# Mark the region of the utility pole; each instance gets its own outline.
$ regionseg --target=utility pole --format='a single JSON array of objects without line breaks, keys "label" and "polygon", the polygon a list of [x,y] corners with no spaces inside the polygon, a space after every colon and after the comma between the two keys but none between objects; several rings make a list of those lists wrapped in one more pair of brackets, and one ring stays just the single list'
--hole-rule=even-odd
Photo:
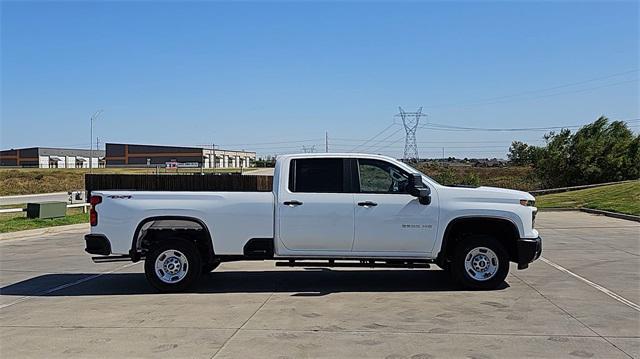
[{"label": "utility pole", "polygon": [[[213,160],[212,158],[213,163],[212,166],[214,170],[214,174],[215,173],[216,163],[215,148],[215,145],[216,144],[212,143],[212,148]],[[211,167],[211,162],[210,165]]]},{"label": "utility pole", "polygon": [[[99,146],[100,140],[99,142],[99,137],[96,137],[96,150],[99,151]],[[99,155],[95,156],[98,158],[97,164],[97,168],[100,168]]]},{"label": "utility pole", "polygon": [[329,152],[328,135],[328,131],[325,131],[325,152],[327,153]]},{"label": "utility pole", "polygon": [[90,173],[92,173],[92,169],[93,151],[93,125],[95,120],[97,120],[100,115],[103,111],[104,110],[98,110],[91,116],[90,121],[90,152],[89,165]]}]

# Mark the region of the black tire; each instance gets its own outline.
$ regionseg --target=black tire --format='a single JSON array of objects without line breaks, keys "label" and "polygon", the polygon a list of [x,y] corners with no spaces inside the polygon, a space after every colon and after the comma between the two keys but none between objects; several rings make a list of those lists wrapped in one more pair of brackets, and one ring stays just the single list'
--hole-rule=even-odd
[{"label": "black tire", "polygon": [[[179,292],[188,288],[196,282],[200,276],[202,268],[202,264],[201,257],[194,243],[190,241],[180,238],[168,238],[156,243],[148,253],[145,260],[145,274],[147,279],[151,285],[161,292]],[[183,265],[179,267],[181,271],[172,278],[181,278],[172,283],[162,280],[160,272],[155,269],[157,259],[167,251],[175,251],[168,256],[164,254],[165,261],[169,261],[173,256],[178,262],[182,261]],[[167,276],[171,276],[171,272],[163,272]],[[183,268],[186,263],[186,269]]]},{"label": "black tire", "polygon": [[[499,288],[503,283],[509,271],[509,258],[508,254],[500,242],[491,236],[478,235],[468,237],[457,244],[453,257],[453,261],[450,263],[452,276],[457,282],[467,289],[482,290],[487,290]],[[474,271],[474,268],[480,268],[483,267],[489,269],[485,271]],[[464,265],[469,258],[469,271]],[[473,263],[473,259],[477,260],[478,267],[474,267]],[[484,276],[491,276],[487,279],[479,279]],[[491,271],[492,266],[498,270]],[[488,251],[486,249],[492,251],[495,256]],[[492,259],[497,259],[496,264]],[[489,259],[488,263],[485,259]]]},{"label": "black tire", "polygon": [[210,273],[211,272],[217,268],[220,264],[220,262],[212,262],[210,263],[204,263],[202,266],[202,274]]}]

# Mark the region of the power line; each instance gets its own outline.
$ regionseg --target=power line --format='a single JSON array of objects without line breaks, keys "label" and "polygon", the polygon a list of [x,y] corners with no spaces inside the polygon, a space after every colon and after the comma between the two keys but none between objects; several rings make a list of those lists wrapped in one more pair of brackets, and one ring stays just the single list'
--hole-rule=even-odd
[{"label": "power line", "polygon": [[396,143],[402,141],[400,140],[404,139],[404,135],[403,137],[398,138],[393,142],[389,145],[384,145],[377,148],[373,151],[371,152],[377,152],[386,147],[386,146],[390,146]]},{"label": "power line", "polygon": [[[475,143],[503,143],[506,141],[500,141],[490,140],[486,141],[484,140],[478,141],[474,141],[460,140],[458,141],[417,141],[418,144],[425,143],[442,143],[447,144],[462,143],[466,144]],[[332,138],[332,143],[337,141],[338,142],[344,141],[345,142],[358,142],[365,141],[362,139],[356,139],[336,138]],[[394,142],[394,140],[390,140],[386,141],[379,140],[378,142]],[[349,146],[349,144],[341,144],[343,145],[338,144],[338,146]],[[530,141],[543,141],[539,139],[535,139],[533,140],[527,140]]]},{"label": "power line", "polygon": [[[496,103],[501,103],[505,102],[500,100],[514,98],[547,91],[579,85],[592,82],[603,80],[623,75],[640,71],[640,69],[634,69],[585,80],[571,83],[563,84],[541,89],[533,90],[529,90],[509,95],[504,95],[495,97],[491,97],[477,100],[478,101],[463,103],[452,103],[436,105],[426,106],[428,108],[457,107],[491,104]],[[579,92],[604,87],[611,86],[623,83],[636,81],[638,80],[633,80],[629,81],[625,81],[587,89],[577,90]],[[568,92],[561,92],[563,93],[553,94],[553,96],[563,94]]]},{"label": "power line", "polygon": [[580,89],[561,92],[550,94],[537,96],[528,98],[524,98],[515,100],[497,101],[485,103],[480,105],[507,103],[510,102],[528,100],[532,100],[550,97],[562,95],[566,94],[586,92],[602,88],[610,87],[633,82],[638,82],[638,80],[629,80],[625,81],[616,82],[598,86]]},{"label": "power line", "polygon": [[355,147],[351,150],[352,152],[361,147],[365,145],[376,138],[389,129],[396,124],[393,122],[388,126],[386,127],[381,131],[372,137],[367,140],[363,143]]},{"label": "power line", "polygon": [[[516,128],[491,128],[469,127],[457,126],[441,124],[430,122],[429,124],[419,127],[426,129],[448,131],[478,131],[501,132],[510,132],[533,131],[548,131],[560,129],[580,128],[585,126],[589,124],[577,125],[558,126],[540,127]],[[640,119],[631,119],[627,120],[621,120],[624,122],[633,122],[640,121]]]},{"label": "power line", "polygon": [[[367,146],[364,148],[371,148],[376,146],[382,142],[387,140],[398,133],[399,132],[403,130],[403,128],[399,127],[401,128],[396,129],[396,131],[395,131],[386,137],[381,140],[377,141],[373,144]],[[402,138],[404,138],[403,136]]]},{"label": "power line", "polygon": [[[444,147],[449,148],[507,148],[512,144],[508,143],[510,144],[498,145],[490,145],[468,146],[445,146]],[[438,149],[442,148],[443,146],[419,146],[419,149]],[[392,144],[387,144],[380,147],[381,148],[389,148],[394,147],[392,142]],[[400,146],[396,146],[395,148],[402,148],[401,144]],[[401,140],[402,138],[398,139]]]},{"label": "power line", "polygon": [[[291,140],[285,141],[271,142],[267,142],[245,143],[225,144],[217,145],[218,146],[243,146],[260,145],[281,144],[298,143],[323,141],[325,139],[307,139],[305,140]],[[209,145],[196,145],[199,146],[211,146]]]},{"label": "power line", "polygon": [[[299,146],[278,146],[276,147],[251,147],[252,150],[263,150],[268,151],[272,150],[289,149],[296,149],[298,150],[302,148]],[[315,147],[316,145],[321,146],[318,144],[314,144],[312,145],[304,145],[301,147]]]}]

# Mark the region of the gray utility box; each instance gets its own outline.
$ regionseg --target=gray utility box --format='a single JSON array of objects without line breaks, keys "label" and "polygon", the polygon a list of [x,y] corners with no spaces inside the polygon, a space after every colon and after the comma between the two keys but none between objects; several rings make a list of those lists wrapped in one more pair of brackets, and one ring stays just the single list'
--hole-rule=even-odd
[{"label": "gray utility box", "polygon": [[49,201],[48,202],[30,203],[27,204],[27,217],[32,219],[37,218],[41,219],[52,218],[64,217],[66,214],[67,206],[67,202]]}]

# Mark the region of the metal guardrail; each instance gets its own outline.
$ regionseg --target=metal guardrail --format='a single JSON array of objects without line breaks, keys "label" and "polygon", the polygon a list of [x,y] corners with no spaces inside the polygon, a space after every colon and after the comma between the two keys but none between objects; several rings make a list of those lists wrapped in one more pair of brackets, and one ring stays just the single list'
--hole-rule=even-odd
[{"label": "metal guardrail", "polygon": [[[26,212],[26,208],[8,208],[6,209],[0,209],[0,214],[5,213],[11,213]],[[69,204],[68,203],[67,208],[77,208],[82,207],[83,209],[83,213],[87,213],[87,207],[92,206],[88,203],[80,203],[78,204]]]}]

